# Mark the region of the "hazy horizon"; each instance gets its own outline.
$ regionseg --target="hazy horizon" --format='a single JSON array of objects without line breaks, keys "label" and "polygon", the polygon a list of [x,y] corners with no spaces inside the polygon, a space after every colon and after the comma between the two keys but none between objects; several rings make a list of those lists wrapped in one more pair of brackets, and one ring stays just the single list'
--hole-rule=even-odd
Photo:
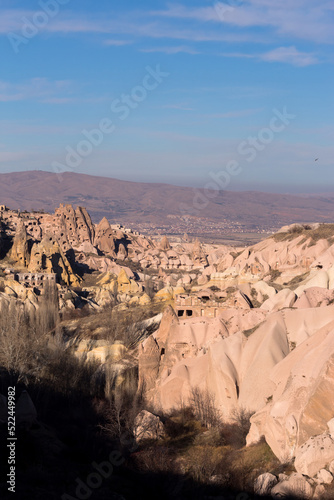
[{"label": "hazy horizon", "polygon": [[333,159],[333,58],[331,50],[334,41],[333,8],[325,1],[298,0],[292,7],[286,0],[270,2],[266,0],[230,0],[226,3],[206,0],[193,0],[186,3],[148,0],[140,5],[131,0],[126,3],[64,0],[41,1],[5,0],[1,3],[0,33],[2,52],[0,83],[1,118],[0,172],[40,169],[57,172],[71,171],[143,182],[161,182],[179,185],[200,187],[209,182],[211,177],[233,168],[226,190],[259,190],[271,192],[326,192],[334,180]]}]

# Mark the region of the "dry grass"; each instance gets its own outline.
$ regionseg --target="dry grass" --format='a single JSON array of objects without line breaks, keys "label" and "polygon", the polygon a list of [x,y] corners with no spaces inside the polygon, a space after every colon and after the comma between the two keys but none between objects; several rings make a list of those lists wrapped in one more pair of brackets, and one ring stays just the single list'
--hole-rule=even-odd
[{"label": "dry grass", "polygon": [[310,272],[311,271],[308,271],[301,275],[296,276],[288,282],[282,284],[285,286],[291,289],[292,290],[296,289],[300,284],[302,282],[309,276]]},{"label": "dry grass", "polygon": [[303,236],[302,240],[298,243],[303,244],[309,240],[309,246],[313,245],[318,241],[322,239],[328,240],[330,244],[334,244],[334,224],[327,223],[329,224],[320,224],[317,229],[313,229],[308,225],[304,224],[304,225],[293,226],[288,232],[280,232],[270,236],[269,238],[274,239],[275,242],[284,242],[291,241],[299,236]]},{"label": "dry grass", "polygon": [[251,336],[260,326],[261,325],[264,323],[262,322],[249,329],[243,331],[243,333],[247,338]]},{"label": "dry grass", "polygon": [[158,314],[164,309],[165,304],[156,302],[146,306],[130,306],[124,310],[116,309],[112,307],[108,307],[99,312],[82,317],[82,314],[78,317],[75,309],[72,315],[64,320],[60,325],[66,337],[77,337],[83,339],[105,340],[113,344],[116,341],[120,341],[128,347],[133,347],[140,338],[140,332],[136,326],[141,322]]}]

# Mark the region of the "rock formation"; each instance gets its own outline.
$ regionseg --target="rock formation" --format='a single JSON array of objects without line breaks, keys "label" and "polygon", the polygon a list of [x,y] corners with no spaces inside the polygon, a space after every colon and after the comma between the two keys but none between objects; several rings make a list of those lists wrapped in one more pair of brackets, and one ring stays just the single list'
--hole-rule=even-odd
[{"label": "rock formation", "polygon": [[29,272],[38,272],[55,273],[66,285],[79,286],[79,279],[75,274],[67,258],[62,251],[56,241],[54,241],[52,236],[45,236],[40,243],[36,243],[32,246],[29,265],[28,268]]},{"label": "rock formation", "polygon": [[21,267],[26,268],[29,262],[29,254],[28,241],[26,229],[23,221],[19,221],[18,224],[13,241],[13,245],[10,254],[10,258]]},{"label": "rock formation", "polygon": [[170,250],[171,248],[170,244],[167,237],[165,235],[161,240],[159,246],[160,249],[164,251]]},{"label": "rock formation", "polygon": [[94,245],[103,253],[112,257],[116,257],[116,246],[115,242],[116,240],[114,232],[112,230],[108,220],[104,217],[99,224],[95,227],[95,234]]}]

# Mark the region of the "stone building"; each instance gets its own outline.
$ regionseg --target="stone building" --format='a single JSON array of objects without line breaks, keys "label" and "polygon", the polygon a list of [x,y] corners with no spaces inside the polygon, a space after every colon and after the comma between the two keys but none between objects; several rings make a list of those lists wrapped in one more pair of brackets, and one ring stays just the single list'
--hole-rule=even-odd
[{"label": "stone building", "polygon": [[212,318],[218,316],[226,306],[223,300],[217,295],[208,290],[209,291],[203,291],[196,294],[184,294],[176,295],[174,304],[174,308],[178,317],[199,317],[203,316]]},{"label": "stone building", "polygon": [[20,283],[33,287],[42,287],[47,282],[52,283],[56,283],[56,273],[26,273],[14,273],[14,279]]}]

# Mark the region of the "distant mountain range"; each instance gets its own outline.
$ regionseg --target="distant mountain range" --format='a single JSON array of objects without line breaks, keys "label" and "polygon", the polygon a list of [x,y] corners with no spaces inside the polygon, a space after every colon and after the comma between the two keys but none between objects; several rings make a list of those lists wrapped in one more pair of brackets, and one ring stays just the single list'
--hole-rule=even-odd
[{"label": "distant mountain range", "polygon": [[42,208],[47,211],[52,211],[63,202],[86,207],[96,222],[105,216],[111,221],[127,224],[131,222],[136,224],[149,223],[157,227],[176,223],[180,220],[188,219],[205,224],[216,224],[224,220],[251,231],[257,228],[265,228],[277,227],[295,222],[334,222],[334,194],[305,196],[246,191],[241,192],[223,191],[216,192],[188,187],[181,187],[167,184],[131,182],[108,178],[68,172],[60,175],[43,171],[26,171],[0,174],[0,204],[5,204],[14,209],[38,210]]}]

